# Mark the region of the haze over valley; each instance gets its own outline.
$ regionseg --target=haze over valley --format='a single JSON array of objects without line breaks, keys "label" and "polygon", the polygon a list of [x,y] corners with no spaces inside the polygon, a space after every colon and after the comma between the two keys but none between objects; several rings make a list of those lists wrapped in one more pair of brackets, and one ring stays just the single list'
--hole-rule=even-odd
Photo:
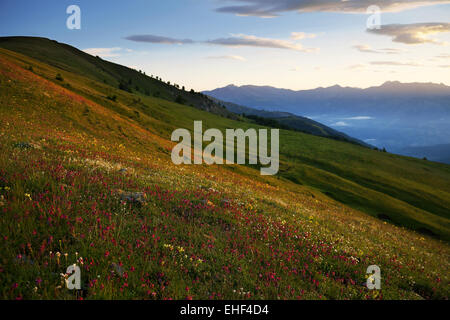
[{"label": "haze over valley", "polygon": [[261,110],[287,112],[314,120],[379,148],[385,148],[389,151],[401,154],[445,162],[449,161],[447,156],[450,140],[450,87],[442,84],[386,82],[382,85],[364,89],[336,86],[311,90],[296,91],[265,86],[236,86],[232,85],[203,93],[219,99]]}]

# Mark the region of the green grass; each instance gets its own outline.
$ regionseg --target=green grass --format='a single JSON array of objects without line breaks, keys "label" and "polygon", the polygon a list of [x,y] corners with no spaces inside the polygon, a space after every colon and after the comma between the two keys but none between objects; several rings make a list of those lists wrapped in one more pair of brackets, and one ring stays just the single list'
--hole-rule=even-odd
[{"label": "green grass", "polygon": [[[259,128],[250,122],[237,121],[161,98],[126,92],[80,71],[74,72],[8,50],[0,49],[0,229],[0,283],[2,299],[72,299],[74,294],[65,290],[60,275],[71,262],[82,265],[84,297],[91,299],[145,298],[282,299],[395,299],[448,298],[449,244],[404,228],[417,229],[448,241],[449,166],[378,152],[351,144],[286,130],[280,131],[281,171],[277,177],[261,177],[257,168],[242,166],[173,166],[170,161],[170,135],[175,128],[192,128],[194,120],[203,120],[205,128]],[[371,263],[381,266],[384,281],[382,291],[370,292],[360,284],[365,281],[365,270]],[[137,206],[120,202],[119,189],[129,192],[144,192],[148,198],[144,206]],[[111,264],[121,264],[127,278],[114,269]],[[387,219],[398,226],[378,220],[377,216]],[[65,81],[55,80],[59,73]],[[22,141],[35,147],[26,148]],[[116,102],[107,97],[116,96]]]},{"label": "green grass", "polygon": [[[280,176],[304,185],[313,187],[334,199],[354,208],[389,221],[449,241],[450,227],[449,223],[450,193],[450,170],[448,165],[440,164],[373,151],[359,146],[290,131],[282,130],[280,146],[282,160]],[[99,70],[107,70],[118,81],[126,76],[116,70],[127,71],[126,77],[137,79],[145,78],[148,83],[164,88],[168,86],[130,69],[106,62],[78,52],[73,48],[47,40],[26,38],[26,41],[3,41],[8,47],[23,52],[36,45],[33,41],[38,43],[45,42],[38,50],[32,50],[32,56],[42,57],[44,62],[53,61],[63,62],[67,49],[80,58],[65,68],[77,69],[76,73],[61,73],[64,78],[71,77],[76,84],[71,90],[128,118],[167,140],[175,128],[192,128],[194,120],[202,119],[206,128],[243,128],[258,127],[251,123],[227,119],[198,109],[169,102],[165,99],[132,94],[112,87],[100,81],[88,81],[82,73],[93,79],[100,79]],[[45,67],[41,70],[38,66],[33,66],[36,74],[56,73]],[[84,69],[83,64],[102,63],[98,68]],[[116,102],[107,97],[112,95],[117,96]],[[76,118],[74,124],[79,122]]]}]

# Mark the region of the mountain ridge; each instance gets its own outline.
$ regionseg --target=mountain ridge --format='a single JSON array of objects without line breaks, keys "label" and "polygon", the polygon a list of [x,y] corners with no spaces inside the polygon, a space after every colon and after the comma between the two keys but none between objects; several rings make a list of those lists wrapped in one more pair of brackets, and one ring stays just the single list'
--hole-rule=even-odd
[{"label": "mountain ridge", "polygon": [[403,83],[396,81],[390,81],[378,86],[370,87],[365,89],[336,86],[297,91],[270,87],[248,86],[230,86],[203,92],[208,95],[221,100],[261,110],[287,112],[312,119],[331,127],[360,140],[368,141],[380,148],[385,147],[396,152],[407,146],[416,145],[427,145],[446,144],[450,143],[450,87],[444,84],[426,83]]},{"label": "mountain ridge", "polygon": [[348,86],[343,86],[339,84],[331,85],[326,87],[320,86],[315,88],[307,89],[291,89],[285,88],[269,85],[251,85],[253,84],[239,85],[231,84],[213,89],[208,90],[204,90],[201,92],[211,92],[215,90],[230,88],[255,88],[274,89],[293,92],[301,92],[317,90],[324,89],[343,89],[364,90],[382,88],[404,87],[411,86],[421,86],[423,87],[428,86],[428,88],[444,88],[450,91],[450,86],[443,83],[427,82],[404,82],[393,80],[388,80],[379,85],[374,85],[364,88]]}]

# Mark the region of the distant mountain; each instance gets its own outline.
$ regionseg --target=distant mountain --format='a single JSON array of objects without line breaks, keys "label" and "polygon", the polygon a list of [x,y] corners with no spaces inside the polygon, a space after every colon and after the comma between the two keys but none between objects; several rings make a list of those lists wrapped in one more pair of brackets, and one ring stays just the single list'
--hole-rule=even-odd
[{"label": "distant mountain", "polygon": [[427,113],[431,111],[436,113],[449,111],[450,87],[443,84],[387,82],[380,86],[364,89],[336,86],[306,90],[295,91],[286,89],[280,89],[268,86],[253,86],[249,85],[239,87],[232,85],[210,91],[203,91],[208,95],[222,100],[244,105],[250,107],[273,111],[282,111],[305,115],[316,114],[325,114],[346,115],[358,113],[368,114],[374,116],[387,112],[391,115],[414,112]]},{"label": "distant mountain", "polygon": [[427,145],[450,144],[450,87],[443,84],[386,82],[382,85],[363,89],[337,86],[297,91],[266,86],[243,86],[239,87],[232,85],[203,93],[222,100],[262,110],[287,112],[297,115],[310,118],[358,139],[379,147],[385,147],[392,151],[400,153],[403,148],[413,145]]}]

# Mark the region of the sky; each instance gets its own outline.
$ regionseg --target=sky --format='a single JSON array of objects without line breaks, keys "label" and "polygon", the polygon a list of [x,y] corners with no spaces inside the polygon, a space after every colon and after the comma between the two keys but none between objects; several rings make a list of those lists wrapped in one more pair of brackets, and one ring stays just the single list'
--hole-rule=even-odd
[{"label": "sky", "polygon": [[[104,59],[134,68],[197,91],[214,89],[228,85],[265,85],[296,90],[337,85],[364,88],[379,85],[387,81],[450,83],[450,0],[347,0],[275,0],[130,0],[126,1],[86,0],[82,1],[70,0],[37,1],[21,0],[0,0],[0,36],[40,36],[66,43]],[[79,6],[81,13],[81,29],[68,29],[66,23],[70,15],[66,11],[71,4]],[[379,15],[368,14],[367,9],[375,5],[381,10]]]}]

